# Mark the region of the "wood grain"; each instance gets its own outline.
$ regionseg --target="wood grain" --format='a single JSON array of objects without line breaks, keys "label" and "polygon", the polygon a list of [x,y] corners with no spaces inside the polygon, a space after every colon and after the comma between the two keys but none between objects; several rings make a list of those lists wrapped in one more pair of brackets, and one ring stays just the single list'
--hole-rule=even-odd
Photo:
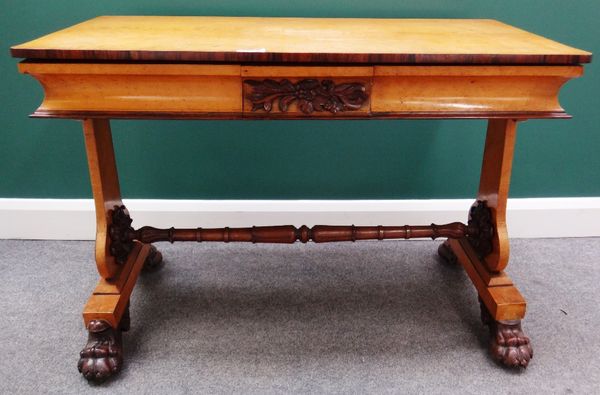
[{"label": "wood grain", "polygon": [[110,323],[113,328],[117,328],[126,309],[137,280],[151,249],[151,245],[143,245],[137,242],[138,246],[130,256],[126,266],[131,267],[130,271],[121,275],[117,282],[122,285],[119,288],[111,289],[103,279],[100,280],[94,292],[87,302],[83,312],[84,321],[86,326],[93,320],[104,320]]},{"label": "wood grain", "polygon": [[[475,287],[481,299],[494,319],[497,320],[516,320],[524,318],[526,310],[526,304],[525,300],[507,275],[504,272],[494,273],[487,270],[486,265],[477,258],[475,254],[466,252],[470,249],[468,241],[464,239],[448,239],[448,244],[465,270]],[[486,276],[482,277],[480,273],[488,271]]]},{"label": "wood grain", "polygon": [[13,57],[37,59],[103,60],[183,62],[235,62],[364,63],[425,64],[572,64],[585,63],[591,61],[591,53],[570,47],[494,20],[474,19],[396,19],[207,17],[145,16],[101,16],[12,48]]},{"label": "wood grain", "polygon": [[530,66],[375,66],[371,102],[372,113],[393,113],[438,112],[446,114],[458,111],[465,112],[538,112],[557,113],[564,112],[558,101],[559,90],[569,79],[579,77],[583,71],[581,66],[554,66],[550,67]]},{"label": "wood grain", "polygon": [[109,112],[113,111],[132,112],[141,111],[159,113],[190,112],[207,113],[241,113],[242,107],[240,65],[177,65],[103,64],[31,63],[20,63],[20,70],[35,77],[44,86],[45,98],[38,111],[48,113],[55,113],[65,111]]},{"label": "wood grain", "polygon": [[140,254],[142,247],[142,243],[134,243],[134,247],[130,253],[127,260],[118,273],[113,279],[107,279],[101,278],[94,290],[94,294],[118,294],[123,291],[129,276],[132,270],[137,258]]},{"label": "wood grain", "polygon": [[509,242],[506,221],[506,209],[509,190],[516,133],[517,121],[509,119],[489,120],[485,145],[477,200],[485,201],[491,210],[492,217],[496,230],[493,239],[493,252],[485,257],[485,262],[489,270],[496,271],[502,271],[507,266],[509,257]]},{"label": "wood grain", "polygon": [[[195,119],[234,119],[249,118],[258,119],[281,118],[292,119],[329,118],[511,118],[516,119],[569,117],[558,103],[558,92],[565,82],[582,74],[582,66],[382,66],[366,67],[205,65],[155,64],[45,63],[22,62],[19,66],[20,71],[31,75],[41,83],[45,92],[44,101],[32,116],[64,118]],[[269,79],[280,82],[288,80],[292,83],[308,79],[331,81],[338,86],[344,84],[360,84],[368,97],[358,110],[331,112],[327,111],[301,112],[295,100],[284,113],[276,106],[270,111],[252,111],[253,103],[248,97],[252,87],[242,81],[263,81]]]},{"label": "wood grain", "polygon": [[110,253],[109,246],[108,228],[111,221],[111,211],[114,206],[122,204],[120,190],[109,121],[105,119],[84,119],[83,126],[88,164],[95,205],[96,221],[96,241],[95,256],[98,272],[104,279],[113,278],[120,272],[121,268]]}]

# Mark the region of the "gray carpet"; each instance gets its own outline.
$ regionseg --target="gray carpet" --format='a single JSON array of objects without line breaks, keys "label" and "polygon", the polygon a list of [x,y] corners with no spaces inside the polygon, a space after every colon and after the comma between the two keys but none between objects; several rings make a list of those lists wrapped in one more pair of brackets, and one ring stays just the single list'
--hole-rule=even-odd
[{"label": "gray carpet", "polygon": [[462,269],[439,264],[435,252],[438,242],[423,241],[373,242],[316,245],[158,244],[168,263],[162,271],[141,277],[132,297],[132,330],[124,335],[126,359],[125,368],[117,379],[91,388],[76,370],[76,358],[86,339],[79,312],[96,282],[92,242],[0,241],[0,276],[2,283],[0,334],[0,393],[92,393],[135,394],[220,393],[224,394],[315,393],[361,394],[366,393],[475,393],[597,393],[600,386],[600,309],[600,239],[513,240],[510,273],[530,304],[524,327],[534,344],[534,358],[527,371],[516,373],[501,369],[487,356],[487,333],[480,323],[476,293]]}]

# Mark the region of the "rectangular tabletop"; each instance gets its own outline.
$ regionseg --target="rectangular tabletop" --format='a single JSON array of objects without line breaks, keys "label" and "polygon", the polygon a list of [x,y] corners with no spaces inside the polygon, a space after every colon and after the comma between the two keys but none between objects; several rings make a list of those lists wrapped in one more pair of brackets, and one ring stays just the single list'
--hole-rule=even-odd
[{"label": "rectangular tabletop", "polygon": [[525,64],[550,65],[588,63],[591,59],[591,53],[570,47],[494,20],[474,19],[397,19],[210,17],[182,16],[101,16],[23,44],[11,48],[12,56],[32,59],[193,62],[234,62],[367,63],[417,64]]}]

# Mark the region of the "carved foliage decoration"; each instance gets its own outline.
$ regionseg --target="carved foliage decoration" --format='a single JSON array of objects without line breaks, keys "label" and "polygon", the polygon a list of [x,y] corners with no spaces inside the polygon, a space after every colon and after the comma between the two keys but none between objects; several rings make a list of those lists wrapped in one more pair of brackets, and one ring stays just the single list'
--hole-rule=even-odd
[{"label": "carved foliage decoration", "polygon": [[273,108],[275,100],[281,112],[287,112],[291,103],[296,102],[301,112],[308,115],[315,111],[319,112],[326,111],[334,113],[359,110],[368,99],[365,84],[357,82],[336,84],[331,80],[304,79],[294,83],[286,79],[279,81],[271,79],[243,81],[252,88],[245,97],[252,102],[252,111],[264,110],[269,113]]},{"label": "carved foliage decoration", "polygon": [[125,263],[129,254],[134,246],[133,242],[135,234],[134,230],[131,226],[132,220],[125,206],[121,205],[122,206],[114,206],[112,213],[112,222],[109,227],[110,247],[110,252],[112,256],[114,256],[117,263],[121,264]]},{"label": "carved foliage decoration", "polygon": [[485,201],[477,200],[470,209],[468,221],[468,234],[467,236],[470,243],[481,259],[492,252],[493,248],[494,225],[492,219],[491,211]]}]

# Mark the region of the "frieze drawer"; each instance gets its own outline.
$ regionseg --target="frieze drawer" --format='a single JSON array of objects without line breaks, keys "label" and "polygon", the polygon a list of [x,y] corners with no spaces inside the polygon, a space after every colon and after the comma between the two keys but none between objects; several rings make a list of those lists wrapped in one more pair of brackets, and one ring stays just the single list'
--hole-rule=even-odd
[{"label": "frieze drawer", "polygon": [[371,86],[373,67],[312,67],[242,66],[243,106],[244,116],[267,117],[350,117],[354,116],[363,117],[370,115]]}]

